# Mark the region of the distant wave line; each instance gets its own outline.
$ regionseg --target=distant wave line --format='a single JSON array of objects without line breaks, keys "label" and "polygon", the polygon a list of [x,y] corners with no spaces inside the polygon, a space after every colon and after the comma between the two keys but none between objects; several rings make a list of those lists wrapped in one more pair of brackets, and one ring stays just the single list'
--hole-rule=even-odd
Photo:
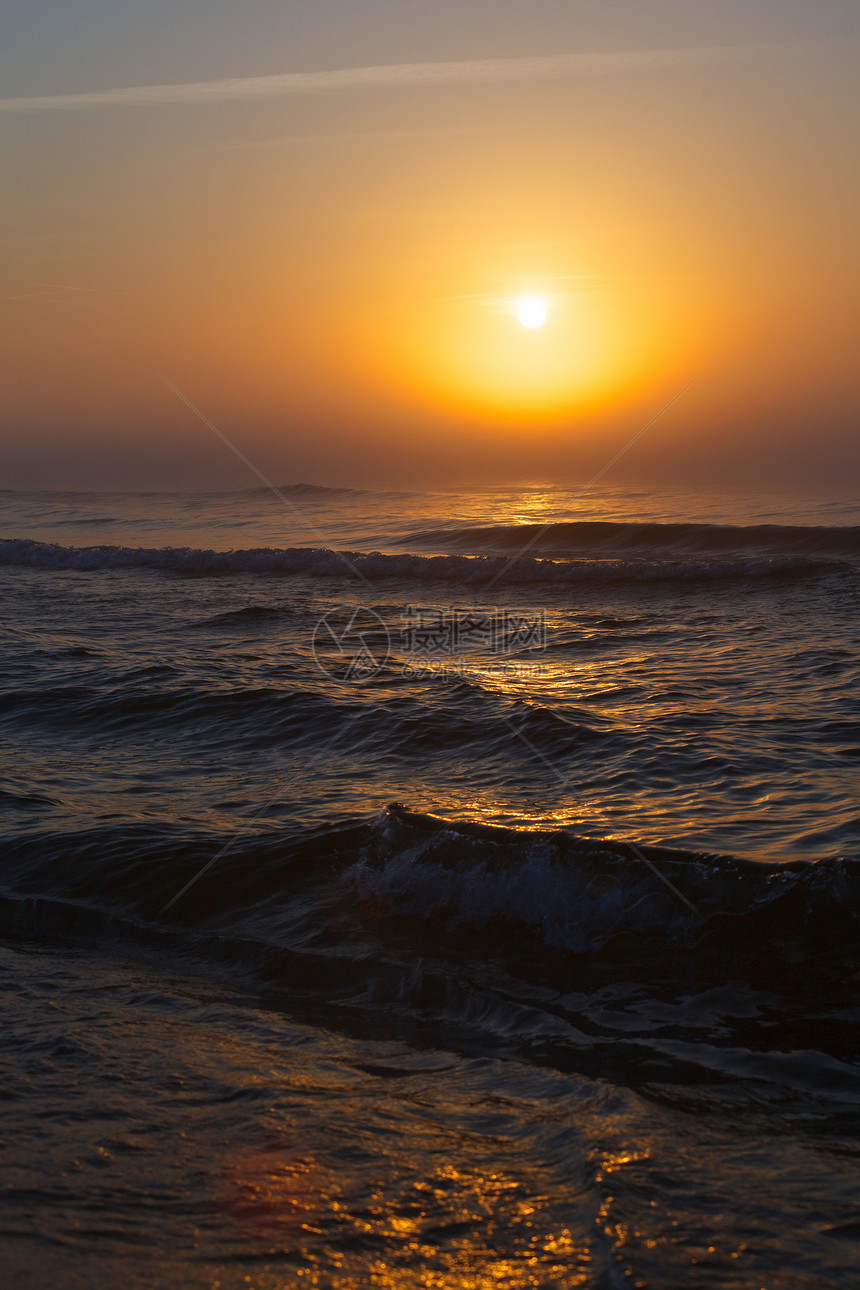
[{"label": "distant wave line", "polygon": [[455,61],[377,65],[324,71],[298,72],[184,83],[129,87],[85,92],[6,98],[0,100],[0,112],[17,113],[107,107],[131,107],[238,100],[332,92],[366,88],[418,88],[449,84],[557,79],[580,75],[601,75],[630,70],[708,64],[751,58],[798,47],[784,44],[731,45]]},{"label": "distant wave line", "polygon": [[147,570],[177,575],[253,574],[263,576],[305,575],[314,578],[345,577],[345,559],[367,580],[386,578],[458,581],[465,585],[502,579],[507,583],[605,584],[631,581],[680,582],[823,575],[854,570],[851,562],[794,555],[723,556],[718,559],[698,556],[669,559],[617,558],[558,559],[520,556],[512,560],[503,555],[425,554],[336,551],[325,548],[258,548],[223,551],[192,548],[139,548],[109,545],[70,547],[28,539],[0,539],[0,565],[58,571]]}]

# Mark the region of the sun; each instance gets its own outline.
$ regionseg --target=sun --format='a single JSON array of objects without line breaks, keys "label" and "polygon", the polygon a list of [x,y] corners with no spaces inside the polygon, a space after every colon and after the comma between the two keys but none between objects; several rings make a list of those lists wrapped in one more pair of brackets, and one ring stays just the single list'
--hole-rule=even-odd
[{"label": "sun", "polygon": [[521,300],[517,303],[517,316],[521,324],[526,328],[533,329],[543,326],[547,319],[548,312],[545,302],[538,298],[532,297]]}]

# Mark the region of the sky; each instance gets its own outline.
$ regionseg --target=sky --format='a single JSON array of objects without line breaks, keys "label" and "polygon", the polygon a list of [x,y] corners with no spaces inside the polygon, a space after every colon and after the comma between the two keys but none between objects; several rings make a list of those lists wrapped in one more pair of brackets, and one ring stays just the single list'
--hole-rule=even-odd
[{"label": "sky", "polygon": [[[616,478],[638,484],[842,491],[858,476],[858,82],[860,6],[849,0],[189,0],[0,0],[0,151],[2,155],[0,488],[231,488],[254,481],[170,387],[175,387],[271,478],[358,486],[584,480],[663,410],[618,466]],[[542,326],[521,324],[525,301],[536,302]]]}]

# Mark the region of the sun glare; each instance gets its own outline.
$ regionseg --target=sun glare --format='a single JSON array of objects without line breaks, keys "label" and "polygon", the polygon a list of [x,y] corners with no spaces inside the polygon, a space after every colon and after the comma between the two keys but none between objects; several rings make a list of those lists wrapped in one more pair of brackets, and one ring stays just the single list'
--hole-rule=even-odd
[{"label": "sun glare", "polygon": [[530,329],[541,327],[547,321],[547,309],[545,303],[537,298],[530,298],[519,301],[517,307],[517,317],[523,326]]},{"label": "sun glare", "polygon": [[[373,346],[370,356],[405,393],[418,390],[433,403],[484,419],[496,418],[522,430],[525,418],[555,419],[610,404],[634,380],[652,351],[648,347],[659,333],[655,314],[650,327],[644,326],[636,295],[578,287],[541,289],[542,283],[516,283],[513,272],[505,264],[471,276],[453,273],[447,293],[433,294],[429,278],[423,311],[393,310],[378,334],[379,348],[372,327],[366,330]],[[574,280],[576,265],[559,264],[544,270],[543,277]]]}]

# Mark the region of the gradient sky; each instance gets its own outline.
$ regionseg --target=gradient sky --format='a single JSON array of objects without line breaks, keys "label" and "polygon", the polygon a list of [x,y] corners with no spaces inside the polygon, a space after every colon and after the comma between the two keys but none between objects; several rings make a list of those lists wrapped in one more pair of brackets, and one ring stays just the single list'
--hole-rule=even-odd
[{"label": "gradient sky", "polygon": [[[254,481],[161,381],[167,376],[269,474],[282,481],[401,484],[540,479],[576,482],[598,468],[690,379],[697,382],[631,451],[614,478],[646,483],[843,489],[857,475],[858,83],[860,8],[851,0],[246,0],[4,0],[0,46],[0,137],[4,166],[0,487],[239,487]],[[547,325],[530,332],[517,322],[516,301],[532,295],[547,301]]]}]

